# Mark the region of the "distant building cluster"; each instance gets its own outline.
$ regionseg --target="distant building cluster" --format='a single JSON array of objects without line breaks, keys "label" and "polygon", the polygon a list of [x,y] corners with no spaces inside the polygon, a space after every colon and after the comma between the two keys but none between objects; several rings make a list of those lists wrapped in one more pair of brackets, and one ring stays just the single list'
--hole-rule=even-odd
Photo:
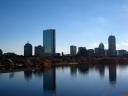
[{"label": "distant building cluster", "polygon": [[[33,55],[38,56],[54,56],[58,55],[56,52],[56,39],[55,35],[56,37],[55,30],[56,29],[46,29],[48,30],[44,30],[43,33],[43,46],[41,45],[35,46],[34,52],[35,54]],[[33,54],[32,49],[32,45],[28,43],[27,42],[24,46],[24,56],[32,56],[32,52]]]},{"label": "distant building cluster", "polygon": [[128,55],[128,52],[127,51],[122,49],[123,50],[116,50],[116,40],[115,36],[111,35],[108,37],[108,49],[105,49],[104,44],[102,43],[100,43],[98,47],[93,49],[86,49],[86,47],[78,47],[78,53],[77,51],[77,47],[75,45],[71,45],[70,48],[70,56],[74,56],[74,55],[78,56],[76,55],[81,56],[124,56]]},{"label": "distant building cluster", "polygon": [[[110,35],[108,38],[108,49],[105,49],[104,44],[101,42],[97,48],[91,49],[87,49],[87,48],[83,46],[84,47],[78,47],[75,45],[71,45],[70,48],[70,54],[64,54],[62,51],[62,56],[66,55],[67,56],[128,56],[128,52],[127,51],[123,49],[121,50],[117,50],[116,47],[116,37],[114,35]],[[45,29],[47,30],[43,30],[43,45],[38,45],[34,47],[34,51],[33,49],[33,45],[28,42],[24,45],[24,56],[28,57],[31,56],[41,56],[39,57],[46,56],[60,56],[60,53],[56,53],[56,30],[54,29]],[[13,56],[17,54],[14,53],[4,53],[3,55],[3,52],[0,48],[0,56],[4,55],[7,56]]]}]

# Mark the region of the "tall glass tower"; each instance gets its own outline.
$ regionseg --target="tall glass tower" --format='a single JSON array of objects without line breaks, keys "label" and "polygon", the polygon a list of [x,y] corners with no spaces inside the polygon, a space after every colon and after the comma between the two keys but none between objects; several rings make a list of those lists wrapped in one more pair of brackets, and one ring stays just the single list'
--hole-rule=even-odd
[{"label": "tall glass tower", "polygon": [[43,33],[43,43],[44,49],[44,53],[48,55],[52,55],[56,53],[56,42],[55,38],[56,40],[55,35],[55,29],[46,29],[48,30],[44,30]]},{"label": "tall glass tower", "polygon": [[73,45],[71,45],[70,48],[70,54],[71,56],[75,56],[77,51],[77,47]]},{"label": "tall glass tower", "polygon": [[108,54],[107,52],[108,56],[117,56],[116,45],[116,40],[115,36],[111,35],[110,35],[108,39]]},{"label": "tall glass tower", "polygon": [[110,35],[108,39],[108,41],[109,47],[108,45],[109,49],[110,50],[116,50],[116,40],[115,36],[111,35]]}]

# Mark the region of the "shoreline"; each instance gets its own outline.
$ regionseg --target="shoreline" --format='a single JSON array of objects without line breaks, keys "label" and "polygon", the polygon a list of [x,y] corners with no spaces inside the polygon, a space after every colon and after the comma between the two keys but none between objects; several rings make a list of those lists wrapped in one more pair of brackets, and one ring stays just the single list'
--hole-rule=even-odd
[{"label": "shoreline", "polygon": [[19,56],[17,57],[0,57],[0,73],[6,72],[17,71],[31,70],[42,69],[49,69],[54,67],[73,66],[90,65],[90,66],[96,65],[100,65],[117,64],[128,64],[128,58],[127,56],[121,57],[82,57],[84,56],[76,57],[67,56],[59,57],[22,57],[24,56],[20,57]]}]

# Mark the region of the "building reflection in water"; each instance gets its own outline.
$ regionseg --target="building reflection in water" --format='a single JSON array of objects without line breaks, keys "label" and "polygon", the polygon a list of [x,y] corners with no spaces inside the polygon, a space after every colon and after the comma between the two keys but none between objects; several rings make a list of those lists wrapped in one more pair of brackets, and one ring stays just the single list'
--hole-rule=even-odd
[{"label": "building reflection in water", "polygon": [[104,77],[105,73],[105,65],[100,65],[98,68],[99,73],[101,77]]},{"label": "building reflection in water", "polygon": [[33,73],[36,77],[41,78],[43,77],[43,70],[41,69],[37,69],[33,71]]},{"label": "building reflection in water", "polygon": [[15,72],[10,72],[9,75],[9,79],[10,79],[14,78]]},{"label": "building reflection in water", "polygon": [[89,70],[89,64],[82,64],[84,65],[79,65],[78,67],[78,71],[82,74],[87,74]]},{"label": "building reflection in water", "polygon": [[112,85],[116,84],[116,74],[117,76],[116,71],[116,64],[109,64],[109,80]]},{"label": "building reflection in water", "polygon": [[32,78],[32,70],[25,70],[24,73],[24,77],[26,81],[30,81]]},{"label": "building reflection in water", "polygon": [[56,92],[56,72],[55,68],[51,68],[53,69],[46,70],[44,71],[43,78],[43,88],[45,95],[46,96],[55,96]]},{"label": "building reflection in water", "polygon": [[75,66],[71,66],[70,69],[71,76],[76,76],[77,72],[77,67]]}]

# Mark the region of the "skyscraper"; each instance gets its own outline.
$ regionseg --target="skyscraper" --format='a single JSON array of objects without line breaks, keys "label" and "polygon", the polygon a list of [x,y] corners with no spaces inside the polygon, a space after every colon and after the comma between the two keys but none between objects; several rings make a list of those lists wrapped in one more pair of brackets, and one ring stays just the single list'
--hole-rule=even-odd
[{"label": "skyscraper", "polygon": [[108,49],[111,50],[116,50],[116,40],[115,36],[111,35],[110,35],[108,39]]},{"label": "skyscraper", "polygon": [[75,56],[77,51],[77,47],[73,45],[71,46],[70,47],[70,54],[71,56]]},{"label": "skyscraper", "polygon": [[43,39],[44,53],[47,55],[52,55],[56,53],[56,42],[55,38],[56,40],[55,35],[55,29],[46,29],[48,30],[44,30],[43,33]]},{"label": "skyscraper", "polygon": [[115,36],[111,35],[110,35],[108,39],[108,54],[107,52],[108,56],[117,56],[116,45],[116,40]]},{"label": "skyscraper", "polygon": [[24,56],[32,56],[32,45],[30,43],[26,43],[24,46]]}]

